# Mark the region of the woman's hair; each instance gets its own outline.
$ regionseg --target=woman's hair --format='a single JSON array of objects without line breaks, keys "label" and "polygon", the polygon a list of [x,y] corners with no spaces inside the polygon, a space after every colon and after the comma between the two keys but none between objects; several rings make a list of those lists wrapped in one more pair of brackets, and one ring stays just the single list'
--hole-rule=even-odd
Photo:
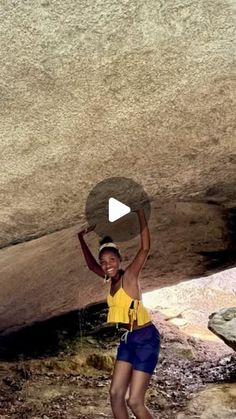
[{"label": "woman's hair", "polygon": [[100,258],[103,252],[107,250],[108,250],[112,252],[117,256],[118,256],[121,261],[122,259],[118,246],[114,243],[112,238],[109,236],[104,236],[99,242],[99,258]]}]

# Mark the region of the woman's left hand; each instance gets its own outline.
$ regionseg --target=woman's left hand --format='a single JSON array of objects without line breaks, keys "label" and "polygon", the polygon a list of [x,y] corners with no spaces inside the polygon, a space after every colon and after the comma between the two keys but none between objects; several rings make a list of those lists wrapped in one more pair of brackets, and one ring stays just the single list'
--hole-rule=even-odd
[{"label": "woman's left hand", "polygon": [[144,209],[140,207],[136,209],[131,210],[133,211],[132,212],[140,213],[144,211]]}]

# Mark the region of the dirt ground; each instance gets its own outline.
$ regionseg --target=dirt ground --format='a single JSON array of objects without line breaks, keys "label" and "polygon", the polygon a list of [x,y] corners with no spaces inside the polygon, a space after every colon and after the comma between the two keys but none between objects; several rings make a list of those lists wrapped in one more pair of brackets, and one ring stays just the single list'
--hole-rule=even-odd
[{"label": "dirt ground", "polygon": [[[2,361],[0,365],[0,419],[85,419],[112,418],[109,397],[109,389],[117,345],[119,338],[116,334],[112,336],[105,331],[99,333],[83,336],[72,346],[61,352],[56,356],[43,356],[32,359],[22,357],[17,361]],[[182,414],[190,418],[200,417],[192,411],[188,413],[188,404],[195,395],[210,384],[228,383],[233,386],[236,381],[236,354],[222,342],[204,342],[185,335],[176,327],[166,322],[164,316],[153,310],[152,317],[160,332],[162,338],[159,362],[152,377],[146,397],[146,403],[156,419],[171,419],[178,418]],[[221,416],[228,419],[232,416]]]}]

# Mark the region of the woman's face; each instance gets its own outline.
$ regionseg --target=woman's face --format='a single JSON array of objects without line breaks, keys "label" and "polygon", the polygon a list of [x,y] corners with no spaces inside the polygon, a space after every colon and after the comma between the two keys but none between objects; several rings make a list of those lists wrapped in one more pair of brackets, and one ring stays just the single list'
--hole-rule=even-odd
[{"label": "woman's face", "polygon": [[103,252],[99,260],[100,260],[100,263],[101,267],[105,274],[112,278],[113,277],[116,275],[119,269],[120,264],[120,260],[118,256],[116,255],[111,251],[107,251]]}]

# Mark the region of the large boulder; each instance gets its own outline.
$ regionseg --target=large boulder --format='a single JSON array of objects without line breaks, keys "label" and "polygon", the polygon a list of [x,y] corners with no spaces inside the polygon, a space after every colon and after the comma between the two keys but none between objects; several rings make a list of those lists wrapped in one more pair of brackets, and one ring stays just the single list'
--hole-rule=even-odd
[{"label": "large boulder", "polygon": [[148,0],[121,2],[117,0],[86,4],[73,0],[68,4],[59,0],[55,2],[41,1],[38,5],[6,2],[1,10],[2,27],[0,57],[1,63],[0,83],[1,87],[0,113],[1,117],[1,134],[4,141],[0,141],[1,201],[0,211],[1,229],[0,245],[4,246],[47,234],[85,221],[84,209],[89,190],[98,182],[108,177],[122,175],[141,182],[150,196],[161,202],[167,199],[198,202],[209,202],[224,208],[236,207],[235,172],[236,153],[235,126],[236,97],[234,80],[235,64],[235,5],[227,0],[201,0],[197,2]]},{"label": "large boulder", "polygon": [[236,351],[236,307],[229,308],[225,308],[216,313],[211,314],[209,317],[208,328],[225,342],[225,343]]}]

